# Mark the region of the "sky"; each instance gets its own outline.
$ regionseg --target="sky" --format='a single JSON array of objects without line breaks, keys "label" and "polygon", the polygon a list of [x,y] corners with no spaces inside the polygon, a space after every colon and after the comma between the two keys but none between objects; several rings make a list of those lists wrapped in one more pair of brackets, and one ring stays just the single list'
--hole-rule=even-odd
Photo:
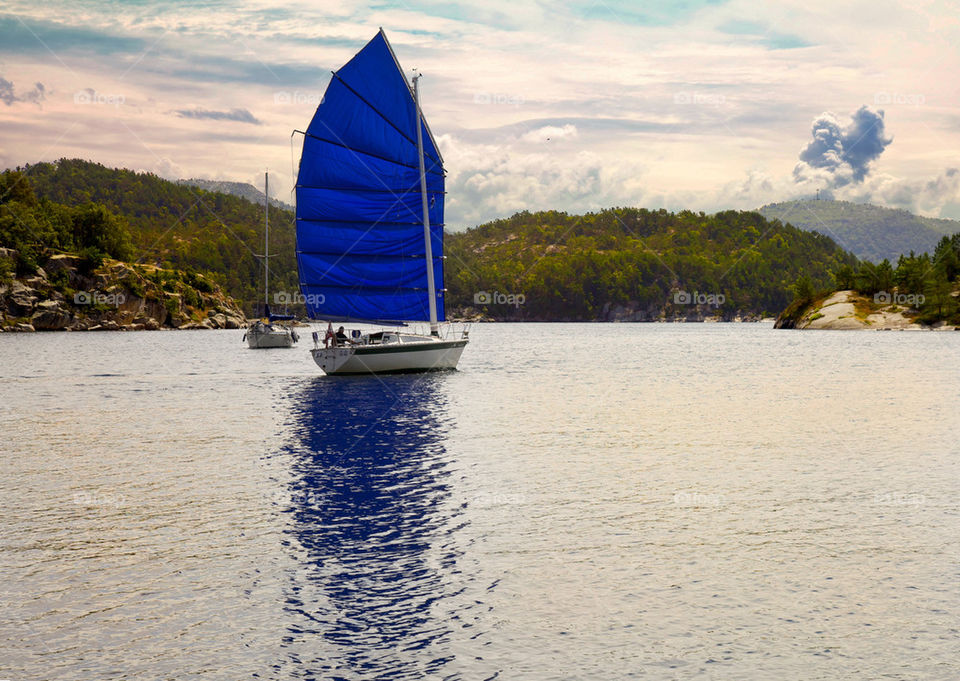
[{"label": "sky", "polygon": [[193,177],[250,182],[262,188],[264,170],[269,168],[271,196],[290,202],[299,145],[290,133],[307,127],[331,75],[383,27],[404,70],[421,72],[422,107],[444,157],[447,174],[446,228],[457,231],[522,210],[554,209],[578,213],[614,206],[699,210],[752,209],[768,203],[816,195],[907,209],[927,216],[960,218],[960,12],[954,1],[810,0],[759,3],[755,0],[597,1],[548,2],[523,0],[371,2],[330,0],[146,2],[4,0],[0,8],[0,168],[70,157],[151,172],[170,179]]}]

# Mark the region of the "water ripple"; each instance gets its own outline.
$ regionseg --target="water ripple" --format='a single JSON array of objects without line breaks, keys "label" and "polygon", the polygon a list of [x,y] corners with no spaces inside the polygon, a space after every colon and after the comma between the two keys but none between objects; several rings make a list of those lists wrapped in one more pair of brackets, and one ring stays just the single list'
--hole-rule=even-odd
[{"label": "water ripple", "polygon": [[777,333],[763,325],[500,325],[479,325],[458,372],[436,376],[338,380],[321,377],[306,352],[243,351],[239,332],[0,335],[0,420],[4,421],[0,503],[0,677],[25,681],[107,679],[538,679],[712,679],[755,678],[949,680],[956,678],[960,564],[958,411],[960,334]]}]

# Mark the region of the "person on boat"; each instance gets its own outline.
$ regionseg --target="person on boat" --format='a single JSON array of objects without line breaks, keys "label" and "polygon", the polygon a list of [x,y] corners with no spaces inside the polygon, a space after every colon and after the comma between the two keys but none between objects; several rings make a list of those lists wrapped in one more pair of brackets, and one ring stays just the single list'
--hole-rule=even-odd
[{"label": "person on boat", "polygon": [[335,337],[337,347],[338,346],[346,345],[349,341],[350,342],[346,334],[343,326],[340,326],[337,331]]},{"label": "person on boat", "polygon": [[328,322],[328,327],[325,334],[324,341],[324,347],[329,347],[330,342],[333,341],[334,345],[336,345],[336,335],[334,331],[332,326],[332,322]]}]

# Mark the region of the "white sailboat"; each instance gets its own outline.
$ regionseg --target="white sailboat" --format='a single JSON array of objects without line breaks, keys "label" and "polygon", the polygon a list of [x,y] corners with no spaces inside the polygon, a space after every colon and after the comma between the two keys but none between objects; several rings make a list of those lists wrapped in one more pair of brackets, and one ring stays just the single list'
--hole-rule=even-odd
[{"label": "white sailboat", "polygon": [[268,174],[265,172],[265,252],[262,256],[265,265],[264,286],[264,317],[253,322],[246,331],[244,337],[250,349],[289,348],[298,341],[298,336],[293,329],[278,323],[282,318],[271,314],[268,301],[269,289],[269,228],[269,209]]},{"label": "white sailboat", "polygon": [[441,333],[440,322],[444,320],[443,279],[443,232],[444,172],[440,153],[419,107],[419,74],[408,84],[383,30],[334,75],[306,132],[296,185],[297,251],[300,287],[311,318],[329,321],[389,324],[429,321],[430,335],[402,331],[353,332],[347,340],[327,337],[322,345],[314,332],[313,359],[326,374],[358,374],[454,370],[468,341],[467,331]]},{"label": "white sailboat", "polygon": [[355,374],[421,372],[456,369],[461,355],[468,341],[466,333],[456,339],[447,339],[419,334],[391,331],[381,331],[361,335],[355,343],[347,346],[337,346],[323,347],[318,344],[311,352],[316,363],[326,374]]},{"label": "white sailboat", "polygon": [[269,318],[258,319],[249,326],[244,337],[250,349],[285,348],[289,348],[300,339],[295,331],[285,326],[272,322]]}]

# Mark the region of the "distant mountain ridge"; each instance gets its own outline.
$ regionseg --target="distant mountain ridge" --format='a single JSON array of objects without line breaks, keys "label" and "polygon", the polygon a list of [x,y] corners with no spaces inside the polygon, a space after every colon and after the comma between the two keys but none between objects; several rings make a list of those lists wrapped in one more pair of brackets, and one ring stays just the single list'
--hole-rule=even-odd
[{"label": "distant mountain ridge", "polygon": [[[238,196],[258,205],[264,205],[264,193],[250,183],[193,178],[176,180],[176,184],[196,187],[204,190]],[[271,197],[269,205],[293,212],[294,206]]]},{"label": "distant mountain ridge", "polygon": [[869,204],[859,204],[843,201],[807,199],[768,204],[756,211],[769,219],[778,219],[801,229],[818,232],[832,238],[842,247],[852,252],[859,258],[879,263],[885,258],[895,263],[901,254],[932,252],[941,238],[960,232],[960,222],[955,220],[921,217],[904,210],[891,209]]}]

